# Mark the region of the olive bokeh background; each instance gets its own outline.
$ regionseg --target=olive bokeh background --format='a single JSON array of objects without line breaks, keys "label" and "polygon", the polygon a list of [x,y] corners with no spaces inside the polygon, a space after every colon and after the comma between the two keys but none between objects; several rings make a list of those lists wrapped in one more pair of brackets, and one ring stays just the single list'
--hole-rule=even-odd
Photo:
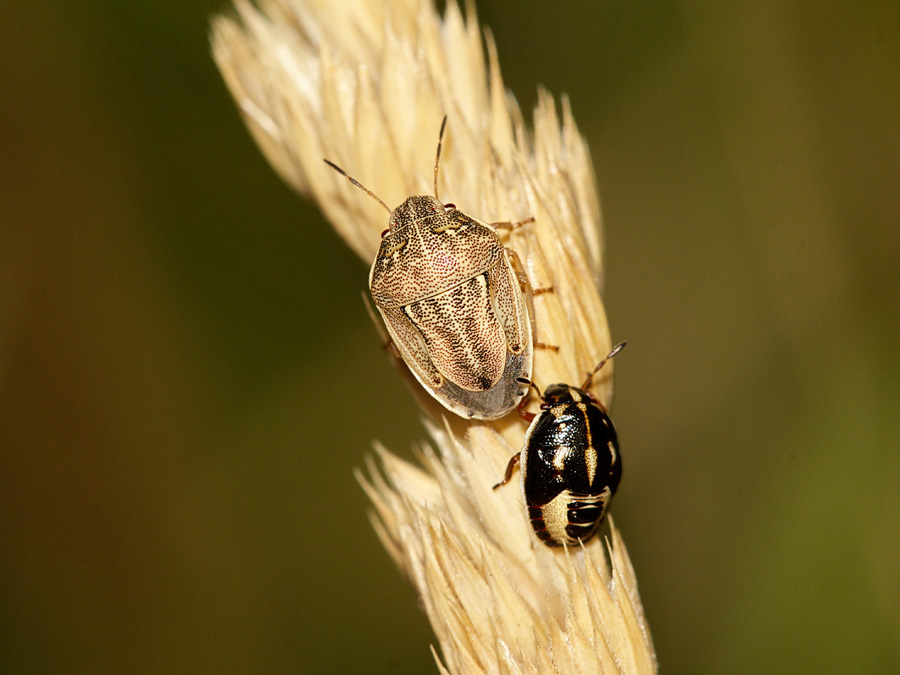
[{"label": "olive bokeh background", "polygon": [[[424,434],[412,398],[383,355],[360,298],[368,274],[316,212],[280,182],[253,145],[208,54],[208,19],[226,0],[34,2],[7,5],[0,27],[0,210],[0,671],[14,673],[435,673],[427,645],[433,638],[414,596],[378,543],[366,519],[366,502],[352,475],[376,438],[404,454]],[[553,3],[482,0],[478,13],[496,36],[505,78],[527,112],[534,105],[537,82],[569,97],[592,149],[606,224],[606,297],[614,339],[630,341],[617,363],[615,418],[625,458],[624,480],[612,510],[630,549],[663,673],[900,672],[900,212],[900,4],[893,2],[609,2]]]}]

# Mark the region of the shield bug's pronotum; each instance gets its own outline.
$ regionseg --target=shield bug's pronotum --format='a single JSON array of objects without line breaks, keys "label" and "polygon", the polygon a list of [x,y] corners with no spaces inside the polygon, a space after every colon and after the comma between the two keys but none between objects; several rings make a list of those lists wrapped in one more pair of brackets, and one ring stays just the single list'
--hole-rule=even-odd
[{"label": "shield bug's pronotum", "polygon": [[538,538],[549,546],[576,545],[591,538],[598,531],[621,478],[622,465],[615,428],[605,408],[588,391],[592,378],[608,360],[624,347],[624,342],[615,347],[588,376],[580,388],[561,383],[548,386],[542,396],[533,383],[527,383],[536,390],[542,401],[540,414],[534,415],[520,407],[520,414],[531,422],[525,437],[522,450],[511,458],[503,481],[495,485],[494,490],[510,481],[516,464],[520,464],[522,489],[531,524]]},{"label": "shield bug's pronotum", "polygon": [[523,381],[531,377],[533,342],[529,305],[532,291],[516,254],[502,244],[494,225],[477,220],[438,198],[438,169],[446,116],[440,128],[434,171],[434,196],[410,196],[392,212],[382,200],[331,162],[325,162],[378,201],[390,213],[389,228],[385,231],[368,279],[372,298],[386,325],[391,340],[419,383],[445,407],[464,418],[497,419],[516,407],[523,392]]}]

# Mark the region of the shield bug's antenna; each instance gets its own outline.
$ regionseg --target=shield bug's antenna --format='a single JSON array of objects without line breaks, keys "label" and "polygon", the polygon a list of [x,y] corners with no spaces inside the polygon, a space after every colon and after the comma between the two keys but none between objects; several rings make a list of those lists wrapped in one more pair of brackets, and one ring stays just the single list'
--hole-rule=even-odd
[{"label": "shield bug's antenna", "polygon": [[534,389],[536,393],[538,398],[543,400],[543,395],[538,387],[532,380],[526,378],[518,377],[517,376],[516,380],[519,384],[526,385],[530,388]]},{"label": "shield bug's antenna", "polygon": [[438,180],[439,162],[442,146],[442,140],[447,120],[447,116],[445,115],[442,121],[439,133],[439,138],[437,146],[436,157],[434,171],[434,190],[435,198],[439,200],[438,193]]},{"label": "shield bug's antenna", "polygon": [[371,197],[375,199],[389,214],[392,214],[391,209],[376,195],[370,190],[357,181],[357,180],[350,176],[342,169],[327,159],[322,159],[326,164],[348,179],[351,183],[365,192]]},{"label": "shield bug's antenna", "polygon": [[585,390],[590,386],[593,376],[602,368],[604,364],[612,358],[624,348],[627,342],[621,342],[613,348],[607,356],[599,362],[595,369],[588,374],[587,378],[580,388]]}]

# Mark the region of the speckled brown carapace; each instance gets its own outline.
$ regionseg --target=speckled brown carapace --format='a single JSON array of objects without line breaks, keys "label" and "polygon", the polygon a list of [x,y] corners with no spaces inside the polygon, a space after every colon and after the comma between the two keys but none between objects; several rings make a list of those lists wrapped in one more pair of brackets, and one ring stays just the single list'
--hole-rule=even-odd
[{"label": "speckled brown carapace", "polygon": [[407,199],[391,213],[390,228],[383,238],[372,269],[370,283],[373,298],[377,306],[387,308],[402,306],[433,297],[491,269],[501,261],[503,245],[494,231],[455,209],[447,210],[438,199],[428,196],[414,196]]},{"label": "speckled brown carapace", "polygon": [[463,416],[493,419],[504,415],[518,403],[521,389],[515,378],[529,377],[532,358],[531,322],[523,293],[531,293],[514,271],[509,254],[493,228],[430,196],[411,196],[390,214],[390,227],[383,238],[369,277],[373,301],[384,319],[391,338],[418,381],[447,408]]}]

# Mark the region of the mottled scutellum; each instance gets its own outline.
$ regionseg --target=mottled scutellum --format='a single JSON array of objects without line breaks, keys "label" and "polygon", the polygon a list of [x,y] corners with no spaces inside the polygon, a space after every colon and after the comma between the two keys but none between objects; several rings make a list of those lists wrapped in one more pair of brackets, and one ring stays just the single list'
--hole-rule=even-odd
[{"label": "mottled scutellum", "polygon": [[[237,0],[236,12],[213,20],[212,41],[215,59],[257,144],[283,179],[316,204],[366,265],[372,264],[386,219],[383,209],[323,163],[323,157],[349,168],[388,204],[399,204],[409,195],[430,193],[436,129],[445,113],[449,118],[441,169],[441,197],[488,222],[534,219],[532,224],[512,230],[506,244],[520,256],[533,287],[554,289],[535,297],[535,338],[560,350],[534,350],[534,380],[539,384],[581,381],[612,345],[599,288],[602,278],[599,204],[589,152],[564,97],[560,106],[542,89],[529,132],[513,97],[504,87],[491,34],[484,36],[470,7],[466,18],[452,1],[441,18],[429,2],[406,0],[358,2],[267,0],[257,5]],[[513,414],[495,422],[426,422],[432,441],[421,446],[421,469],[377,446],[381,466],[370,460],[368,478],[360,478],[375,507],[373,521],[386,548],[416,588],[440,644],[439,670],[453,673],[655,673],[655,655],[639,597],[635,576],[619,531],[611,524],[607,547],[600,536],[582,548],[551,550],[534,538],[520,495],[514,490],[492,492],[511,454],[521,448],[526,425]],[[606,406],[611,394],[611,367],[592,384],[592,394]]]}]

